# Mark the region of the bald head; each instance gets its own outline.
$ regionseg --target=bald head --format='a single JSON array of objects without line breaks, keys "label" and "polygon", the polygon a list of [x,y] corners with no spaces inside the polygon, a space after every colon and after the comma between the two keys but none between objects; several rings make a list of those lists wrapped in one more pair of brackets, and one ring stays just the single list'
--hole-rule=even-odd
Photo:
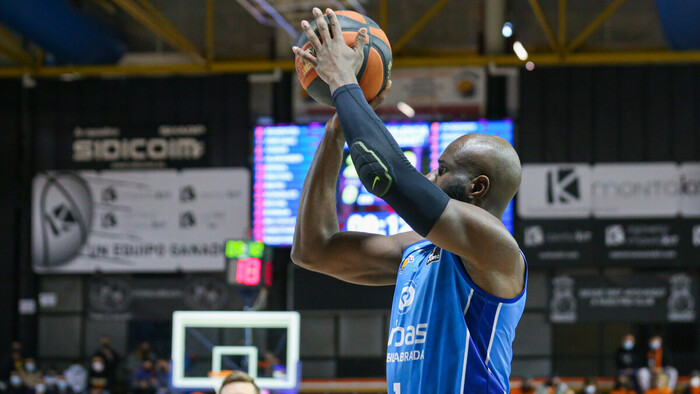
[{"label": "bald head", "polygon": [[456,188],[463,186],[468,201],[482,207],[500,218],[508,204],[517,192],[521,181],[521,167],[519,158],[514,148],[505,140],[499,137],[480,134],[467,134],[452,142],[446,149],[440,159],[441,164],[447,166],[447,172],[452,171],[454,176],[442,185],[438,184],[450,197],[455,198]]}]

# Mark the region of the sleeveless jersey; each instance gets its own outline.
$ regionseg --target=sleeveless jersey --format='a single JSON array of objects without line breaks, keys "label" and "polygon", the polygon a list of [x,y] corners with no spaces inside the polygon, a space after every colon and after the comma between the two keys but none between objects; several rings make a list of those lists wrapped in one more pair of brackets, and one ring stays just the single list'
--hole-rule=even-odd
[{"label": "sleeveless jersey", "polygon": [[474,284],[457,256],[425,240],[413,244],[404,250],[398,274],[392,307],[386,364],[388,393],[440,393],[510,393],[509,378],[511,369],[512,347],[516,327],[523,313],[526,298],[527,268],[526,262],[525,287],[520,295],[511,299],[504,299],[489,294]]}]

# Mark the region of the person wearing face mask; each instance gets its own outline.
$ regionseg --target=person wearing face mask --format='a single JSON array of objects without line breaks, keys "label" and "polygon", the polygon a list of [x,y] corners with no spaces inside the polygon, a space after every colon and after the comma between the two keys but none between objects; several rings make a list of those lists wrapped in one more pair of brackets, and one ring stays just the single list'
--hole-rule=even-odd
[{"label": "person wearing face mask", "polygon": [[111,346],[111,338],[108,336],[102,336],[100,339],[100,347],[94,352],[94,356],[100,356],[104,361],[105,370],[110,385],[109,389],[112,389],[111,385],[112,385],[116,382],[117,374],[122,358],[120,354]]},{"label": "person wearing face mask", "polygon": [[582,394],[599,394],[596,381],[594,377],[590,377],[585,380],[585,381],[583,389],[581,393]]},{"label": "person wearing face mask", "polygon": [[75,360],[63,373],[66,382],[70,388],[71,391],[75,393],[84,393],[86,389],[87,385],[88,373],[79,360]]},{"label": "person wearing face mask", "polygon": [[75,394],[71,387],[68,383],[66,379],[63,375],[56,376],[56,383],[53,387],[49,387],[46,394]]},{"label": "person wearing face mask", "polygon": [[19,371],[11,371],[9,378],[9,386],[6,392],[8,394],[30,394],[28,389],[22,380],[22,378]]},{"label": "person wearing face mask", "polygon": [[700,394],[700,371],[696,370],[694,370],[691,374],[691,378],[688,385],[684,391],[684,394]]},{"label": "person wearing face mask", "polygon": [[108,375],[105,369],[105,364],[103,359],[99,356],[93,356],[91,362],[89,373],[88,384],[90,392],[94,392],[95,390],[99,390],[103,392],[107,392],[107,388],[109,385]]},{"label": "person wearing face mask", "polygon": [[47,390],[47,388],[46,384],[44,380],[40,380],[34,387],[34,393],[37,394],[46,394]]},{"label": "person wearing face mask", "polygon": [[37,365],[35,359],[31,358],[25,359],[24,371],[20,371],[19,373],[24,383],[28,388],[32,389],[41,381],[43,377],[41,371],[38,370]]},{"label": "person wearing face mask", "polygon": [[663,344],[663,339],[659,335],[655,335],[650,338],[648,345],[649,345],[645,360],[646,365],[638,370],[637,375],[640,388],[644,392],[649,389],[653,374],[664,373],[668,378],[668,387],[672,393],[675,388],[678,376],[678,372],[676,368],[672,366],[672,359],[669,350]]},{"label": "person wearing face mask", "polygon": [[639,368],[643,367],[643,357],[636,344],[634,335],[630,334],[625,334],[622,339],[621,344],[616,353],[616,365],[619,375],[625,375],[634,386],[635,389],[638,389],[637,377],[636,376]]}]

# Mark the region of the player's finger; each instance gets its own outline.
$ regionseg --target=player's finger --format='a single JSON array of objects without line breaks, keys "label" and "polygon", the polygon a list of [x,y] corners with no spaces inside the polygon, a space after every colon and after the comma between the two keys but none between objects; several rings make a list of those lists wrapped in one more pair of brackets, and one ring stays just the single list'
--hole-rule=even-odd
[{"label": "player's finger", "polygon": [[301,23],[302,28],[313,48],[318,51],[320,49],[321,45],[321,44],[318,37],[311,27],[310,23],[308,21],[304,20]]},{"label": "player's finger", "polygon": [[295,54],[311,64],[314,68],[317,64],[317,59],[307,51],[305,51],[302,49],[296,46],[295,45],[292,49]]},{"label": "player's finger", "polygon": [[358,32],[355,39],[355,51],[361,54],[364,54],[363,50],[367,36],[367,29],[365,28],[361,28]]},{"label": "player's finger", "polygon": [[334,40],[344,40],[342,35],[342,31],[339,22],[335,13],[329,7],[326,11],[329,21],[329,28]]},{"label": "player's finger", "polygon": [[320,9],[315,7],[313,9],[313,14],[315,18],[317,28],[322,42],[326,43],[330,41],[330,36],[327,23]]}]

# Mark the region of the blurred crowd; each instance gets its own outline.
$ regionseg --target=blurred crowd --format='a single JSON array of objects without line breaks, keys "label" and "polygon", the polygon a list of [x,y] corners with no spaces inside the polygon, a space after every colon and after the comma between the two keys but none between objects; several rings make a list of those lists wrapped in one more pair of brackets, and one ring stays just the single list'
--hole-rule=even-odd
[{"label": "blurred crowd", "polygon": [[634,335],[628,334],[623,336],[620,346],[617,351],[615,363],[618,373],[613,388],[601,388],[596,378],[587,378],[582,386],[577,390],[570,387],[557,375],[552,375],[541,384],[537,379],[529,378],[523,379],[522,385],[511,390],[511,394],[600,394],[604,393],[615,394],[670,394],[674,393],[691,394],[700,394],[700,371],[693,372],[688,383],[681,387],[677,387],[678,377],[678,369],[674,366],[672,356],[668,349],[664,346],[662,337],[657,335],[652,336],[645,346],[639,346]]},{"label": "blurred crowd", "polygon": [[149,342],[143,342],[126,357],[120,354],[112,347],[110,337],[103,336],[98,347],[87,360],[74,360],[65,370],[60,370],[51,364],[42,370],[38,367],[36,359],[24,353],[22,345],[18,342],[13,342],[11,356],[2,367],[0,378],[0,392],[11,394],[116,394],[122,393],[145,394],[161,394],[170,392],[170,367],[169,358],[159,358],[151,349]]}]

